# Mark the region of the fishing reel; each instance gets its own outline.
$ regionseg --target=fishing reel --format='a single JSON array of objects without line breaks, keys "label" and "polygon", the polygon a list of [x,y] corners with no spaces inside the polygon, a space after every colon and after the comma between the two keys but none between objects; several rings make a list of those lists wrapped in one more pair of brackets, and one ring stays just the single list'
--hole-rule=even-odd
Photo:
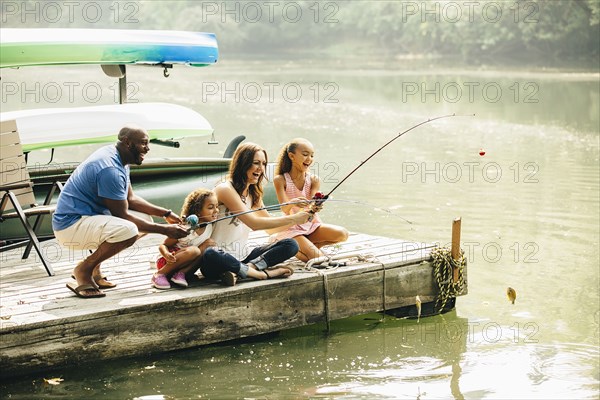
[{"label": "fishing reel", "polygon": [[190,232],[200,227],[199,220],[197,216],[193,214],[188,216],[185,219],[186,224],[189,225],[188,232]]},{"label": "fishing reel", "polygon": [[323,203],[324,201],[328,199],[328,195],[325,195],[321,192],[316,192],[312,199],[317,201],[314,201],[319,204]]},{"label": "fishing reel", "polygon": [[[325,195],[321,192],[316,192],[312,199],[311,198],[312,203],[313,201],[314,207],[318,209],[316,210],[311,207],[311,210],[308,212],[313,215],[317,212],[320,211],[320,208],[324,202],[328,199],[329,195]],[[311,216],[308,221],[311,221],[313,217]]]},{"label": "fishing reel", "polygon": [[311,199],[314,203],[317,206],[321,206],[329,197],[329,195],[325,195],[321,192],[316,192],[312,199]]}]

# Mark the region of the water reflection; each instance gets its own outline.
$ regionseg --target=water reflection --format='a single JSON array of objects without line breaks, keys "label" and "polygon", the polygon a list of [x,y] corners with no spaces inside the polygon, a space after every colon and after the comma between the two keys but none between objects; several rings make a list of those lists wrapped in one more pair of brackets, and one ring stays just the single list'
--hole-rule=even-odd
[{"label": "water reflection", "polygon": [[296,329],[249,340],[150,357],[64,370],[51,374],[65,379],[61,386],[44,385],[41,378],[2,385],[2,393],[13,398],[76,396],[86,392],[86,397],[107,396],[114,398],[261,398],[329,398],[348,399],[365,398],[398,399],[455,398],[518,398],[534,396],[562,398],[589,398],[597,394],[597,367],[591,366],[600,354],[597,347],[572,343],[555,346],[515,341],[514,328],[498,325],[491,329],[475,321],[459,316],[454,312],[415,321],[374,314],[332,322],[330,334],[326,334],[324,324]]}]

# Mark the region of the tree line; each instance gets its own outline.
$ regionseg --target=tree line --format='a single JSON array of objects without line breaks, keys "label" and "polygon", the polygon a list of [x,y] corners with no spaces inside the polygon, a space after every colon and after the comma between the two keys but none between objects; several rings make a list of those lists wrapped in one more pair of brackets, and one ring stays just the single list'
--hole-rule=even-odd
[{"label": "tree line", "polygon": [[357,57],[396,58],[408,57],[427,58],[446,57],[466,62],[494,60],[525,62],[536,60],[547,62],[588,62],[598,66],[600,29],[599,24],[600,4],[598,0],[445,0],[432,1],[418,0],[280,0],[227,0],[217,1],[173,0],[167,1],[89,0],[73,2],[8,1],[2,0],[2,27],[68,27],[146,29],[169,29],[216,32],[222,54],[240,55],[324,58]]}]

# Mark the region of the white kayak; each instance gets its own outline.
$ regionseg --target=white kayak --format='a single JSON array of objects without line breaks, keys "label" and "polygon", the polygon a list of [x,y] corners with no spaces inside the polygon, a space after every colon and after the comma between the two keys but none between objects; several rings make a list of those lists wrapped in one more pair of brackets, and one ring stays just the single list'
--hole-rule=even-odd
[{"label": "white kayak", "polygon": [[34,109],[0,113],[0,121],[16,120],[17,126],[24,151],[74,145],[115,142],[119,130],[127,124],[135,124],[147,129],[150,139],[167,140],[192,136],[204,136],[213,134],[213,129],[209,122],[199,113],[183,106],[167,103],[128,103],[124,104],[71,108]]}]

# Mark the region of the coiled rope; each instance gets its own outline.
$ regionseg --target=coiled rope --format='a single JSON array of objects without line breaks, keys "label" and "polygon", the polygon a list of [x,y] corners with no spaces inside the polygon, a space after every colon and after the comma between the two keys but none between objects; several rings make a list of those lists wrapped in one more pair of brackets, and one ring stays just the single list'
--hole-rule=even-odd
[{"label": "coiled rope", "polygon": [[[439,304],[438,313],[441,313],[445,307],[448,299],[457,297],[464,289],[465,284],[464,271],[466,264],[466,259],[464,256],[464,252],[461,248],[458,260],[454,260],[451,255],[451,250],[446,247],[439,247],[430,252],[433,259],[433,270],[436,283],[438,287],[438,294],[435,305],[436,309]],[[456,282],[453,281],[453,270],[458,267],[458,278]]]}]

